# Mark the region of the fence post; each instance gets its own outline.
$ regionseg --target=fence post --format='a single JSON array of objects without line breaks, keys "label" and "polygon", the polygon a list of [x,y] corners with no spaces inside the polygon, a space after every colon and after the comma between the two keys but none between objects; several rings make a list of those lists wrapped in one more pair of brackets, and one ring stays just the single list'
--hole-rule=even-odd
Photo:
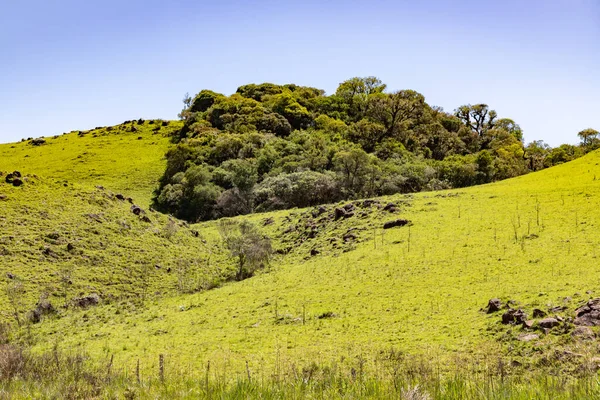
[{"label": "fence post", "polygon": [[164,356],[165,355],[161,354],[159,356],[159,378],[162,384],[163,382],[164,384]]}]

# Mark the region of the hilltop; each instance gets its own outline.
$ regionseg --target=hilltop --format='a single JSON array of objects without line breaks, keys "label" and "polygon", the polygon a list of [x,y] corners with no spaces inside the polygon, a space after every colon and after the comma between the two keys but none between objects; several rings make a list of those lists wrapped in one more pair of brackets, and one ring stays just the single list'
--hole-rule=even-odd
[{"label": "hilltop", "polygon": [[40,142],[32,138],[16,143],[0,144],[0,171],[11,172],[15,170],[68,184],[77,184],[90,189],[100,185],[133,198],[146,208],[150,203],[152,192],[157,185],[157,181],[166,165],[164,158],[174,133],[181,129],[182,125],[180,121],[146,120],[132,120],[116,126],[100,127],[85,131],[73,131],[61,135],[43,138]]}]

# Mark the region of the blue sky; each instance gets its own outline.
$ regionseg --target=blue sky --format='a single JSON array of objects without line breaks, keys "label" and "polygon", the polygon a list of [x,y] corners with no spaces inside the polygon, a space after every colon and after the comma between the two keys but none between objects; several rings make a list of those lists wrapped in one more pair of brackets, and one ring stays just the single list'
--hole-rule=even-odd
[{"label": "blue sky", "polygon": [[391,90],[414,89],[424,94],[428,102],[450,111],[463,104],[486,102],[502,116],[512,118],[523,127],[526,141],[541,139],[552,145],[578,142],[577,132],[590,126],[600,130],[600,0],[418,1],[278,1],[118,0],[0,0],[0,142],[17,141],[24,137],[49,136],[72,130],[116,124],[136,117],[175,119],[186,91],[192,95],[205,88],[229,94],[242,84],[265,82],[312,85],[333,93],[340,82],[354,76],[379,76]]}]

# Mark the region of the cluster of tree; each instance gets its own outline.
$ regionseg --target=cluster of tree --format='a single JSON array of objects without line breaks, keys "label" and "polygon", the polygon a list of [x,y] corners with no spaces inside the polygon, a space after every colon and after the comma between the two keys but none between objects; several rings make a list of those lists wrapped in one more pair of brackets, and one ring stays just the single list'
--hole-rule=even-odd
[{"label": "cluster of tree", "polygon": [[335,94],[327,96],[323,90],[296,85],[252,84],[239,87],[234,95],[228,96],[202,89],[194,98],[186,96],[180,117],[185,122],[176,139],[177,143],[167,154],[167,166],[154,199],[156,208],[190,221],[197,221],[269,210],[308,206],[346,199],[406,192],[463,187],[512,177],[574,159],[598,144],[598,133],[590,129],[580,135],[584,141],[581,147],[565,145],[552,150],[541,141],[523,145],[523,132],[517,123],[507,118],[501,118],[485,104],[465,105],[450,113],[426,103],[423,95],[413,90],[386,91],[386,85],[374,77],[350,79],[340,84]]}]

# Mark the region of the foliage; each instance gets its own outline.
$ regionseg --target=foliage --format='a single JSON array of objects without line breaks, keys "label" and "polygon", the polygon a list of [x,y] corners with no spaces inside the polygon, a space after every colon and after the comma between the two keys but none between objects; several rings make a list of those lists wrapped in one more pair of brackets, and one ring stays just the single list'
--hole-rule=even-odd
[{"label": "foliage", "polygon": [[258,270],[264,268],[268,263],[272,253],[271,240],[267,237],[260,233],[256,226],[246,220],[240,222],[224,219],[219,222],[218,229],[225,248],[230,252],[231,256],[237,260],[237,271],[235,277],[236,281],[240,281],[250,277]]},{"label": "foliage", "polygon": [[[248,214],[258,210],[269,210],[317,204],[377,195],[462,187],[510,178],[576,158],[585,153],[576,149],[553,150],[540,141],[524,145],[522,128],[511,118],[500,118],[487,104],[463,105],[450,114],[426,102],[423,95],[413,90],[386,91],[387,86],[377,77],[355,77],[341,83],[334,94],[327,96],[322,90],[293,84],[281,85],[270,83],[243,85],[230,97],[204,89],[192,99],[187,95],[181,115],[185,124],[175,139],[180,142],[167,153],[167,165],[154,198],[154,207],[192,222],[220,217]],[[199,166],[203,168],[205,180],[197,191],[186,187],[179,174]],[[581,132],[583,150],[589,151],[597,146],[597,132],[589,129]]]}]

